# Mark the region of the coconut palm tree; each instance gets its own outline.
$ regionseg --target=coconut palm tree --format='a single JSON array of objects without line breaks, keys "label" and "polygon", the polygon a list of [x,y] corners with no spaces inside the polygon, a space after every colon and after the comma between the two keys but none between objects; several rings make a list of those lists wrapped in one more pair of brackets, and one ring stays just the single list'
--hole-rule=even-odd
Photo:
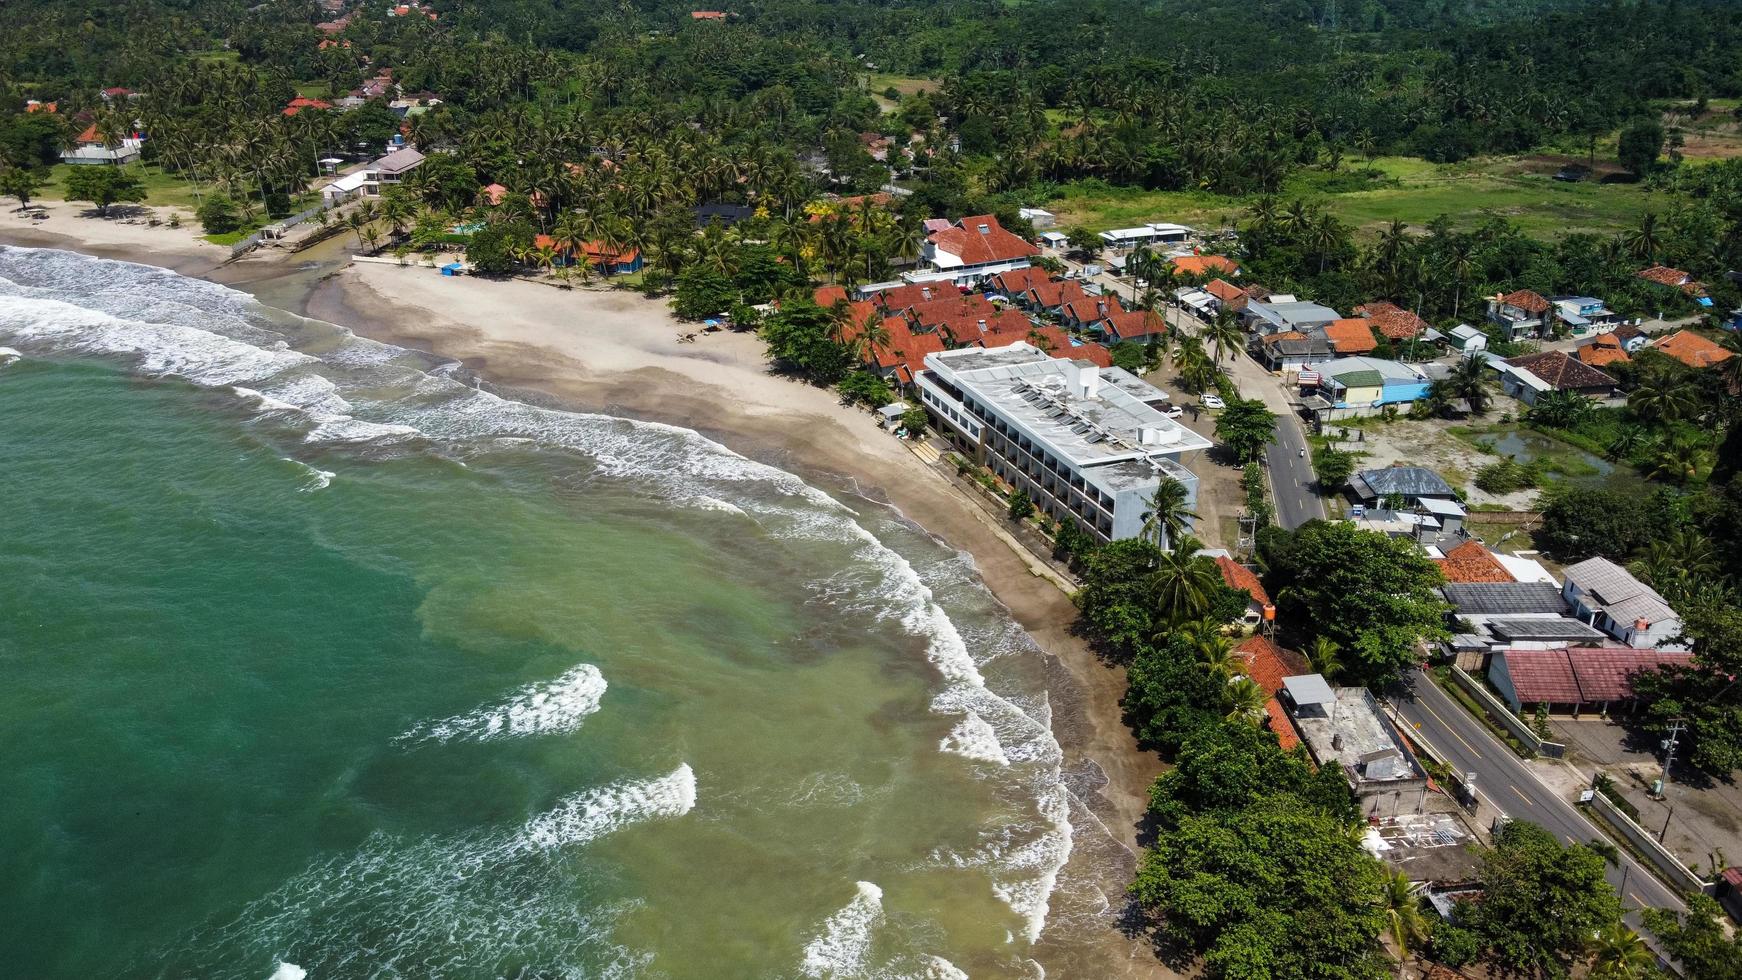
[{"label": "coconut palm tree", "polygon": [[1192,644],[1194,654],[1209,673],[1225,681],[1231,682],[1243,674],[1246,667],[1246,660],[1236,652],[1232,641],[1216,624],[1206,624],[1210,629],[1194,631]]},{"label": "coconut palm tree", "polygon": [[1329,681],[1335,678],[1342,668],[1340,657],[1340,646],[1333,640],[1324,636],[1317,636],[1303,651],[1313,671],[1322,675]]},{"label": "coconut palm tree", "polygon": [[1198,559],[1201,542],[1188,535],[1178,540],[1172,549],[1161,553],[1148,582],[1149,591],[1155,596],[1162,621],[1176,625],[1199,619],[1208,612],[1216,587],[1222,584],[1220,573],[1212,562]]},{"label": "coconut palm tree", "polygon": [[1590,976],[1593,980],[1636,980],[1660,975],[1656,968],[1656,957],[1640,936],[1618,920],[1608,924],[1598,932],[1591,943],[1592,969]]},{"label": "coconut palm tree", "polygon": [[1219,308],[1202,333],[1203,340],[1213,345],[1216,363],[1222,361],[1225,349],[1231,359],[1244,343],[1245,336],[1239,325],[1234,311],[1224,306]]},{"label": "coconut palm tree", "polygon": [[1679,383],[1664,371],[1649,376],[1628,395],[1628,407],[1638,416],[1649,421],[1672,423],[1689,417],[1698,409],[1698,401],[1692,386]]},{"label": "coconut palm tree", "polygon": [[1662,247],[1662,235],[1659,226],[1659,219],[1655,213],[1647,212],[1643,216],[1638,227],[1624,233],[1623,239],[1627,252],[1635,259],[1645,262],[1655,262]]},{"label": "coconut palm tree", "polygon": [[1167,548],[1171,542],[1181,542],[1186,536],[1191,522],[1199,517],[1189,506],[1190,491],[1182,482],[1165,476],[1148,502],[1149,509],[1143,518],[1142,536],[1149,539],[1159,548]]},{"label": "coconut palm tree", "polygon": [[1589,400],[1575,392],[1562,390],[1543,392],[1527,413],[1529,420],[1553,428],[1570,429],[1575,428],[1590,415],[1593,407]]},{"label": "coconut palm tree", "polygon": [[1227,684],[1225,691],[1231,705],[1225,716],[1227,720],[1244,722],[1256,727],[1262,725],[1267,715],[1268,692],[1250,677],[1241,676],[1233,679]]},{"label": "coconut palm tree", "polygon": [[1447,378],[1452,396],[1467,401],[1473,414],[1480,415],[1486,413],[1491,397],[1486,378],[1486,364],[1479,358],[1459,358]]},{"label": "coconut palm tree", "polygon": [[1711,453],[1708,449],[1685,437],[1672,440],[1659,449],[1652,461],[1648,476],[1653,479],[1661,479],[1683,485],[1697,477],[1702,469],[1709,465]]},{"label": "coconut palm tree", "polygon": [[1381,896],[1387,931],[1397,946],[1400,963],[1400,977],[1413,949],[1428,937],[1429,930],[1428,922],[1421,910],[1421,898],[1405,874],[1395,869],[1386,869]]}]

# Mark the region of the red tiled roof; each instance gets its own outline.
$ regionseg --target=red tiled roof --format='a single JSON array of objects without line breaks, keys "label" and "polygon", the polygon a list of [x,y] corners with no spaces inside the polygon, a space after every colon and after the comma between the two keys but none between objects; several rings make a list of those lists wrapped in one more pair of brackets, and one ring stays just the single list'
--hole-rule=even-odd
[{"label": "red tiled roof", "polygon": [[1061,310],[1061,316],[1068,320],[1085,324],[1097,322],[1107,316],[1124,312],[1116,295],[1109,294],[1100,296],[1085,296],[1072,300],[1065,304]]},{"label": "red tiled roof", "polygon": [[1064,351],[1054,351],[1055,356],[1063,356],[1078,360],[1087,360],[1099,367],[1105,369],[1113,366],[1112,358],[1110,350],[1099,343],[1091,342],[1086,342],[1078,346],[1070,347]]},{"label": "red tiled roof", "polygon": [[1047,324],[1043,324],[1032,329],[1033,336],[1026,336],[1022,339],[1043,349],[1055,357],[1070,357],[1074,349],[1071,345],[1069,335],[1058,326]]},{"label": "red tiled roof", "polygon": [[40,112],[53,114],[57,112],[58,108],[58,102],[38,102],[35,101],[27,103],[25,111],[28,113],[35,113]]},{"label": "red tiled roof", "polygon": [[498,183],[493,183],[482,188],[482,194],[488,200],[491,205],[499,205],[507,193],[507,189],[502,185]]},{"label": "red tiled roof", "polygon": [[1388,301],[1380,300],[1356,307],[1355,312],[1370,319],[1382,335],[1391,340],[1404,340],[1412,338],[1428,328],[1428,324],[1413,313],[1403,309]]},{"label": "red tiled roof", "polygon": [[826,308],[833,306],[837,301],[846,301],[848,297],[845,288],[839,285],[830,284],[817,288],[813,293],[813,301],[818,306]]},{"label": "red tiled roof", "polygon": [[124,87],[110,87],[102,90],[103,94],[111,97],[118,96],[124,96],[132,94],[130,90]]},{"label": "red tiled roof", "polygon": [[1198,276],[1212,274],[1237,275],[1239,271],[1238,265],[1232,260],[1224,256],[1216,255],[1190,255],[1176,257],[1171,260],[1171,264],[1177,273],[1190,276]]},{"label": "red tiled roof", "polygon": [[1270,605],[1271,601],[1257,576],[1250,570],[1229,558],[1224,556],[1216,556],[1215,561],[1225,582],[1229,587],[1247,592],[1255,602],[1261,606]]},{"label": "red tiled roof", "polygon": [[1289,749],[1300,743],[1299,737],[1275,695],[1282,687],[1284,678],[1308,673],[1308,665],[1299,654],[1279,647],[1263,635],[1255,635],[1246,639],[1236,647],[1236,653],[1241,654],[1246,662],[1246,673],[1271,696],[1266,703],[1269,726],[1277,736],[1282,748]]},{"label": "red tiled roof", "polygon": [[1658,265],[1639,271],[1636,276],[1659,285],[1679,288],[1688,293],[1698,295],[1704,292],[1704,285],[1693,280],[1689,274],[1681,270]]},{"label": "red tiled roof", "polygon": [[1222,279],[1218,278],[1212,280],[1204,286],[1205,291],[1230,306],[1237,310],[1243,308],[1249,297],[1246,291]]},{"label": "red tiled roof", "polygon": [[1367,353],[1376,349],[1377,343],[1373,337],[1371,321],[1364,318],[1337,319],[1324,327],[1324,334],[1336,353],[1349,355]]},{"label": "red tiled roof", "polygon": [[966,216],[954,227],[931,234],[928,238],[939,250],[958,256],[965,265],[977,265],[1019,259],[1038,254],[1038,248],[1002,227],[994,215]]},{"label": "red tiled roof", "polygon": [[962,295],[959,289],[949,284],[927,283],[929,284],[908,284],[880,292],[871,298],[880,306],[891,312],[902,312],[916,305],[950,297],[956,297]]},{"label": "red tiled roof", "polygon": [[1502,305],[1507,305],[1530,313],[1539,314],[1547,312],[1550,307],[1549,301],[1536,292],[1529,290],[1518,290],[1511,293],[1503,295],[1497,297],[1497,302]]},{"label": "red tiled roof", "polygon": [[1613,387],[1616,381],[1608,375],[1558,350],[1551,350],[1505,360],[1508,365],[1523,368],[1553,387],[1562,390],[1577,390]]},{"label": "red tiled roof", "polygon": [[1132,340],[1166,333],[1167,329],[1164,319],[1153,310],[1133,310],[1111,315],[1106,320],[1110,332],[1120,340]]},{"label": "red tiled roof", "polygon": [[284,116],[294,116],[303,109],[323,110],[332,108],[332,104],[323,100],[297,96],[281,111]]},{"label": "red tiled roof", "polygon": [[1024,293],[1031,285],[1048,280],[1049,274],[1043,269],[1033,266],[1001,273],[993,278],[994,287],[1004,295],[1013,297]]},{"label": "red tiled roof", "polygon": [[77,142],[82,144],[99,143],[103,141],[98,132],[97,126],[93,123],[86,128],[76,139]]},{"label": "red tiled roof", "polygon": [[1691,652],[1616,647],[1612,648],[1573,648],[1554,650],[1508,649],[1504,653],[1508,672],[1519,700],[1524,703],[1590,703],[1628,700],[1634,696],[1633,678],[1637,673],[1672,664],[1688,664],[1692,658]]},{"label": "red tiled roof", "polygon": [[1733,356],[1732,352],[1706,338],[1688,330],[1681,330],[1652,342],[1654,348],[1692,368],[1703,368],[1720,363]]},{"label": "red tiled roof", "polygon": [[949,321],[970,317],[989,317],[997,312],[996,307],[982,295],[978,294],[957,295],[913,305],[906,311],[916,326],[923,328],[937,326]]},{"label": "red tiled roof", "polygon": [[635,263],[640,257],[639,250],[633,247],[621,250],[615,249],[602,242],[590,241],[582,244],[581,250],[594,265],[605,264]]},{"label": "red tiled roof", "polygon": [[1516,580],[1484,545],[1473,538],[1445,553],[1443,558],[1435,560],[1446,580],[1455,583],[1504,583]]},{"label": "red tiled roof", "polygon": [[1619,337],[1614,333],[1603,333],[1594,338],[1591,344],[1579,347],[1574,355],[1585,364],[1598,367],[1614,363],[1624,363],[1632,360],[1623,348]]},{"label": "red tiled roof", "polygon": [[1074,280],[1050,280],[1034,284],[1029,290],[1030,301],[1037,305],[1047,308],[1052,308],[1082,297],[1086,295],[1080,283]]},{"label": "red tiled roof", "polygon": [[1307,340],[1307,335],[1299,331],[1280,331],[1274,334],[1267,335],[1260,339],[1260,344],[1271,345],[1284,341],[1293,340]]},{"label": "red tiled roof", "polygon": [[724,20],[728,15],[724,12],[719,11],[697,10],[691,12],[690,15],[693,20]]},{"label": "red tiled roof", "polygon": [[1296,731],[1292,721],[1276,697],[1272,696],[1266,702],[1265,707],[1268,727],[1277,736],[1280,747],[1285,751],[1290,750],[1302,743]]}]

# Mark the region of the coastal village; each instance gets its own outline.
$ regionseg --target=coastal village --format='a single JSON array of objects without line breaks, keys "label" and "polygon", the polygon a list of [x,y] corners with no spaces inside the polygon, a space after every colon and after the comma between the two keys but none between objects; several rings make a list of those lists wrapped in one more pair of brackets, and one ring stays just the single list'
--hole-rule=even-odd
[{"label": "coastal village", "polygon": [[[157,203],[138,175],[162,182],[191,137],[153,125],[151,92],[41,93],[17,111],[56,118],[66,137],[52,168],[62,199],[39,174],[0,185],[20,202],[6,227],[52,234],[97,221],[185,235],[238,269],[303,256],[408,281],[439,311],[445,290],[550,289],[572,301],[577,334],[595,297],[631,298],[678,356],[698,358],[753,340],[791,391],[823,390],[905,452],[905,465],[967,501],[1036,578],[1069,595],[1080,618],[1067,626],[1128,683],[1123,718],[1158,774],[1130,890],[1139,915],[1163,936],[1179,921],[1188,975],[1290,976],[1206,966],[1206,951],[1278,898],[1223,893],[1202,883],[1301,860],[1309,846],[1233,854],[1190,834],[1213,815],[1243,836],[1324,842],[1326,872],[1371,890],[1386,973],[1439,979],[1511,975],[1658,976],[1606,966],[1613,955],[1667,974],[1704,977],[1665,936],[1720,908],[1726,937],[1742,922],[1742,792],[1728,777],[1742,733],[1734,703],[1735,559],[1723,543],[1742,508],[1736,406],[1742,398],[1742,270],[1675,268],[1655,219],[1591,248],[1589,276],[1555,278],[1520,260],[1505,277],[1470,273],[1475,247],[1524,248],[1513,230],[1392,221],[1357,233],[1306,202],[1259,193],[1215,223],[1160,210],[1119,227],[1059,218],[1069,200],[999,200],[985,211],[935,205],[922,180],[960,152],[962,121],[914,91],[897,93],[879,124],[812,158],[724,162],[693,196],[660,200],[641,176],[708,141],[702,123],[666,148],[597,135],[567,142],[554,168],[480,167],[443,109],[455,100],[362,50],[374,30],[444,30],[447,5],[323,3],[308,16],[317,58],[343,59],[360,84],[284,99],[280,125],[309,135],[279,177],[253,173],[245,158],[181,207]],[[1517,868],[1533,861],[1544,878],[1578,879],[1574,937],[1528,965],[1506,960],[1497,915],[1558,894]],[[739,12],[694,10],[673,31],[731,31]],[[1269,806],[1312,808],[1316,824],[1289,823]]]}]

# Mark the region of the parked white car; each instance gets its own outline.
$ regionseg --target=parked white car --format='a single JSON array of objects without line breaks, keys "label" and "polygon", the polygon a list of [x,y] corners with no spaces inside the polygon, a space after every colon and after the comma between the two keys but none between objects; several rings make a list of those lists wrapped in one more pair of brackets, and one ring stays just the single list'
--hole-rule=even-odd
[{"label": "parked white car", "polygon": [[1207,393],[1201,396],[1201,403],[1205,408],[1212,409],[1223,409],[1226,407],[1225,402],[1217,395]]},{"label": "parked white car", "polygon": [[1166,407],[1159,410],[1164,417],[1171,419],[1178,419],[1182,417],[1184,413],[1180,406],[1171,404]]}]

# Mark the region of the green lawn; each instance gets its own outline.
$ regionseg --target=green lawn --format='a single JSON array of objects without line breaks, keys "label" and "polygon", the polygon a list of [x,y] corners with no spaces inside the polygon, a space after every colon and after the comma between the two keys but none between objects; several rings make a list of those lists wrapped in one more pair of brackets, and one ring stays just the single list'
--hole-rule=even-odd
[{"label": "green lawn", "polygon": [[[1419,229],[1440,214],[1447,214],[1460,226],[1471,226],[1491,215],[1506,217],[1531,235],[1552,238],[1578,231],[1610,232],[1633,226],[1648,206],[1662,207],[1641,185],[1558,182],[1513,157],[1437,165],[1417,158],[1380,157],[1372,164],[1380,175],[1362,186],[1358,174],[1303,170],[1291,176],[1279,198],[1285,202],[1298,196],[1319,203],[1364,234],[1373,234],[1396,218]],[[1152,191],[1096,185],[1066,187],[1063,197],[1047,204],[1063,227],[1085,226],[1097,231],[1155,221],[1172,221],[1207,229],[1224,226],[1229,216],[1241,221],[1252,200],[1196,191]],[[1344,162],[1347,171],[1365,170],[1365,161],[1357,159]]]},{"label": "green lawn", "polygon": [[[176,206],[192,211],[196,206],[191,184],[179,176],[165,172],[156,166],[136,162],[128,165],[128,169],[139,177],[147,192],[143,205],[155,207]],[[65,175],[74,168],[67,164],[57,164],[50,171],[50,182],[39,191],[38,195],[44,199],[65,200],[61,188]]]}]

